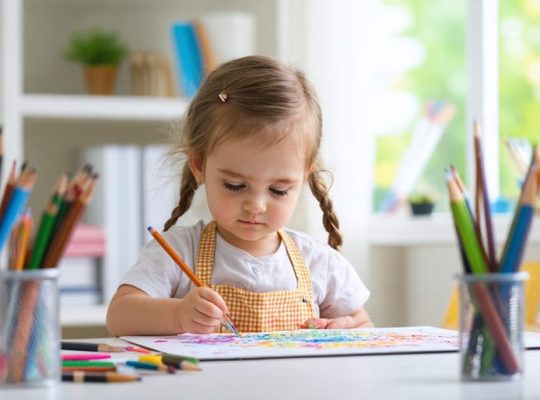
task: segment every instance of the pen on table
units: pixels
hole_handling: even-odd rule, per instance
[[[61,349],[64,350],[92,351],[101,352],[123,352],[126,350],[122,347],[118,346],[113,346],[108,344],[102,343],[73,342],[67,341],[61,341]]]
[[[62,373],[62,381],[77,382],[106,382],[110,383],[119,382],[127,382],[140,381],[141,379],[140,375],[130,374],[121,374],[114,372],[90,372],[75,371],[69,372]]]
[[[147,228],[150,233],[175,262],[189,278],[196,286],[201,287],[206,286],[198,277],[185,263],[182,259],[174,250],[161,234],[157,230],[150,226]],[[240,336],[239,332],[228,314],[225,314],[224,317],[226,324],[227,328],[231,330],[236,336]]]

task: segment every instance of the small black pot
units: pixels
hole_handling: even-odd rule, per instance
[[[413,215],[430,215],[433,211],[434,207],[434,203],[410,203],[411,211]]]

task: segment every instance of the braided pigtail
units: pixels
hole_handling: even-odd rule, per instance
[[[334,212],[332,202],[328,195],[328,190],[324,181],[319,171],[313,171],[308,178],[308,183],[312,193],[319,203],[320,208],[323,213],[323,225],[325,229],[329,234],[328,243],[331,247],[337,250],[343,244],[343,238],[339,228],[339,222],[337,216]]]
[[[166,231],[177,222],[178,219],[190,208],[195,192],[197,188],[197,182],[195,177],[189,167],[188,162],[184,166],[182,174],[180,192],[180,199],[178,204],[173,210],[169,219],[165,222],[164,227],[164,231]]]

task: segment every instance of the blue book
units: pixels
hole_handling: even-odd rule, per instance
[[[195,95],[204,77],[204,72],[200,48],[194,25],[190,21],[174,22],[172,28],[172,38],[178,71],[178,75],[181,91],[185,97],[191,97]]]

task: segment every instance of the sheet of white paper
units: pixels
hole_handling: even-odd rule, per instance
[[[132,343],[161,352],[195,357],[201,360],[224,360],[266,358],[307,357],[410,353],[435,352],[450,352],[458,350],[458,337],[456,331],[424,326],[414,327],[321,330],[304,330],[280,332],[246,333],[239,338],[230,333],[208,335],[184,334],[173,336],[126,336],[120,338]]]

